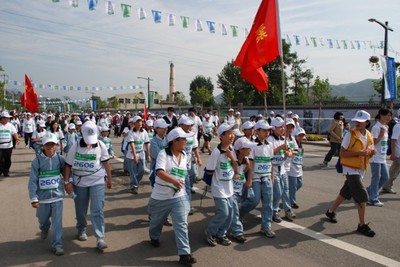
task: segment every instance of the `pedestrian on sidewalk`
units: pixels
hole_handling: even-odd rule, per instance
[[[64,254],[62,237],[63,233],[62,224],[64,189],[62,174],[65,166],[65,159],[56,152],[58,141],[56,136],[51,133],[47,133],[43,137],[42,141],[43,145],[43,149],[41,153],[36,155],[36,157],[32,163],[28,186],[29,195],[32,207],[36,209],[36,215],[38,219],[41,232],[41,239],[46,239],[51,225],[51,247],[56,256],[60,256]]]
[[[352,197],[357,205],[359,221],[357,228],[358,232],[369,237],[373,237],[376,233],[365,222],[366,203],[368,200],[368,195],[366,190],[362,183],[362,180],[368,166],[370,158],[375,154],[375,151],[372,134],[366,129],[370,119],[370,114],[363,110],[359,110],[351,121],[355,121],[355,127],[347,134],[343,140],[340,153],[341,159],[341,164],[343,167],[343,174],[347,177],[341,189],[339,194],[326,213],[325,213],[331,223],[337,223],[336,212],[338,208],[346,199],[350,200]]]
[[[77,223],[76,226],[78,233],[78,240],[82,241],[86,241],[88,237],[86,232],[87,224],[86,220],[88,207],[90,201],[90,210],[92,226],[94,230],[97,241],[96,245],[98,250],[103,251],[107,246],[104,240],[105,236],[104,209],[105,187],[105,181],[104,177],[107,175],[106,183],[109,190],[112,186],[112,179],[109,161],[110,157],[104,143],[98,140],[98,129],[95,123],[91,121],[87,121],[82,126],[82,139],[74,146],[70,148],[66,161],[64,177],[66,183],[65,188],[68,194],[75,193],[75,210]]]

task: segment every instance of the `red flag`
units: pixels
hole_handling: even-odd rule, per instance
[[[281,53],[278,13],[277,0],[262,0],[262,2],[255,18],[251,30],[242,47],[233,65],[240,66],[240,73],[241,77],[251,83],[260,91],[266,91],[268,88],[268,84],[267,77],[262,67],[267,64],[275,60]]]
[[[37,95],[34,89],[30,80],[26,74],[25,75],[25,91],[21,96],[20,100],[21,102],[21,106],[26,108],[28,111],[33,112],[37,112],[38,110],[38,102]]]
[[[143,118],[145,122],[148,118],[148,110],[146,104],[144,104]]]

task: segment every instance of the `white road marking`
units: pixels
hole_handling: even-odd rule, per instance
[[[282,221],[279,225],[294,231],[330,245],[356,255],[377,263],[381,265],[392,267],[400,267],[400,262],[381,255],[368,250],[364,249],[343,241],[337,239],[309,229],[300,225],[290,222]],[[196,192],[201,194],[205,191],[196,187],[192,187]],[[258,216],[259,212],[252,210],[251,214]],[[211,192],[207,192],[206,197],[212,198]]]

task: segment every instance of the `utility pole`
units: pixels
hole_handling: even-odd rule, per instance
[[[2,109],[5,110],[6,100],[6,83],[7,85],[6,80],[8,83],[8,78],[10,77],[6,74],[1,74],[0,76],[2,77],[3,85],[3,94]]]
[[[147,109],[149,112],[150,108],[150,81],[154,81],[149,77],[136,77],[139,79],[143,79],[147,80],[147,84],[148,82],[147,87]]]

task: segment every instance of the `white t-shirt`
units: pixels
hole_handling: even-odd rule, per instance
[[[298,149],[297,155],[293,155],[293,157],[289,160],[291,160],[290,169],[288,172],[288,176],[297,177],[303,176],[303,159],[304,153],[303,148],[300,148],[295,140],[295,144],[297,151]]]
[[[126,127],[124,128],[122,133],[124,134],[128,134],[124,137],[123,136],[122,149],[123,151],[127,150],[127,146],[129,138],[130,138],[129,134],[129,130],[130,131],[128,127]]]
[[[40,141],[36,141],[35,144],[42,145],[42,138],[45,134],[46,136],[46,130],[43,129],[41,132],[39,132],[36,130],[34,131],[32,135],[32,139],[40,139]]]
[[[238,172],[240,176],[240,179],[233,179],[233,188],[234,192],[240,195],[241,196],[242,194],[242,190],[244,185],[246,181],[245,174],[244,175],[244,170],[247,166],[244,164],[240,164],[238,168]]]
[[[192,128],[192,133],[193,131],[196,140],[197,140],[197,136],[199,131],[199,127],[202,127],[203,124],[201,120],[198,116],[194,116],[194,117],[189,116],[190,119],[193,120],[194,124]]]
[[[205,120],[203,121],[203,125],[205,133],[206,134],[211,135],[212,131],[214,127],[214,125],[211,121],[211,120]]]
[[[395,156],[396,158],[400,157],[400,122],[398,122],[393,128],[393,130],[391,138],[392,139],[396,140],[395,152]]]
[[[210,156],[207,164],[206,169],[210,171],[214,171],[212,178],[211,191],[213,196],[219,198],[228,198],[232,196],[234,192],[233,189],[233,179],[234,171],[231,160],[226,156],[225,152],[220,150],[220,145],[218,145],[212,152]],[[232,152],[234,156],[235,157],[234,153]]]
[[[10,123],[9,122],[4,125],[5,124],[0,123],[0,149],[5,149],[12,148],[13,146],[13,141],[12,143],[13,138],[12,137],[17,131],[15,127]]]
[[[372,127],[371,132],[373,136],[374,139],[378,137],[382,127],[386,129],[385,133],[381,140],[375,146],[376,152],[370,160],[371,163],[386,163],[386,155],[388,148],[388,127],[384,125],[382,125],[378,120],[375,125]]]
[[[298,146],[296,141],[294,137],[290,136],[291,137],[287,137],[286,142],[287,140],[288,147],[293,151],[298,149]],[[294,157],[287,158],[289,157],[286,157],[284,165],[285,167],[285,171],[288,172],[289,172],[291,166],[292,158]]]
[[[228,115],[224,118],[224,122],[228,123],[230,125],[234,125],[236,120],[235,121],[235,117],[233,116],[228,116]]]
[[[145,153],[144,148],[145,150],[145,144],[149,143],[150,142],[148,134],[144,129],[140,129],[139,131],[134,131],[134,129],[130,130],[132,131],[129,131],[127,144],[128,142],[128,151],[126,157],[130,159],[134,158],[132,149],[130,143],[134,142],[135,151],[136,149],[136,154],[139,159],[145,159]]]
[[[344,166],[343,167],[343,174],[346,175],[346,174],[353,175],[353,174],[356,175],[364,176],[365,172],[365,170],[363,170],[355,169]],[[343,138],[341,146],[345,149],[347,150],[348,146],[349,148],[351,137],[352,136],[349,132],[349,134],[346,134]],[[359,134],[363,143],[364,148],[366,148],[367,142],[367,133],[364,135],[363,136],[360,132]]]
[[[24,119],[23,124],[23,132],[26,133],[33,133],[33,132],[35,129],[35,120],[32,118],[28,120],[26,119]]]
[[[104,143],[99,141],[97,147],[93,148],[83,147],[81,147],[79,143],[71,147],[67,155],[66,162],[68,165],[72,166],[72,173],[73,181],[74,185],[81,187],[88,187],[105,183],[104,176],[105,178],[106,173],[102,162],[109,160],[110,156]]]
[[[179,163],[177,159],[173,154],[167,155],[166,150],[161,150],[157,157],[155,170],[163,170],[169,174],[180,180],[184,182],[187,171],[186,166],[186,153],[182,152],[181,159]],[[171,183],[169,183],[160,178],[156,174],[154,187],[152,191],[151,198],[158,200],[163,200],[177,198],[186,195],[186,191],[184,187],[179,190]]]
[[[271,176],[272,168],[273,150],[272,144],[266,141],[264,144],[259,143],[256,147],[252,148],[250,153],[249,155],[249,159],[253,161],[253,181],[260,181],[261,176],[262,177],[269,177]]]
[[[284,164],[286,159],[285,155],[284,150],[280,150],[276,154],[275,153],[272,161],[274,174],[276,174],[281,175],[286,173],[285,167]],[[285,144],[285,140],[284,137],[279,137],[281,138],[277,139],[272,135],[270,135],[267,140],[268,142],[272,144],[273,149],[277,148],[283,144]]]

